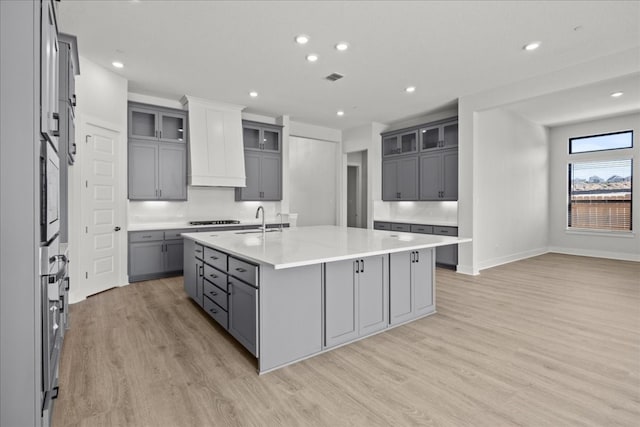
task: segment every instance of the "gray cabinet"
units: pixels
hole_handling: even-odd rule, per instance
[[[458,120],[435,125],[426,126],[420,129],[420,150],[421,152],[446,148],[454,148],[458,146]]]
[[[385,157],[406,154],[416,153],[418,150],[418,130],[409,130],[404,132],[388,134],[382,137],[382,156]]]
[[[41,52],[40,65],[40,130],[43,136],[57,148],[59,132],[58,98],[59,82],[58,78],[59,68],[59,48],[56,15],[53,0],[45,0],[41,2],[40,54]]]
[[[390,254],[390,267],[389,324],[394,325],[399,324],[435,311],[433,284],[434,261],[433,250],[428,248],[409,252],[395,253]]]
[[[165,239],[163,231],[154,231],[142,232],[129,232],[128,269],[129,281],[132,282],[164,277],[181,273],[183,270],[183,243],[182,239]]]
[[[247,284],[229,275],[228,280],[228,329],[230,334],[236,339],[255,356],[257,356],[257,308],[258,290],[254,287]]]
[[[129,139],[180,143],[186,142],[186,131],[187,111],[175,110],[149,105],[130,102],[128,110],[128,135]]]
[[[245,154],[246,187],[236,188],[235,201],[277,201],[282,200],[282,165],[281,142],[281,127],[277,126],[247,121],[243,121],[243,139]]]
[[[419,183],[418,168],[418,158],[415,156],[410,156],[392,159],[383,160],[382,167],[382,199],[386,201],[418,200],[418,187]]]
[[[419,224],[409,224],[378,221],[374,221],[373,228],[377,230],[394,231],[407,231],[405,227],[409,226],[409,231],[413,233],[443,235],[458,236],[458,228],[449,226],[439,226]],[[442,267],[456,267],[458,262],[458,244],[452,244],[454,245],[440,246],[436,248],[436,263]]]
[[[199,292],[198,280],[201,276],[201,269],[202,261],[196,258],[196,250],[199,249],[201,255],[202,251],[201,245],[197,245],[193,240],[187,239],[184,243],[183,253],[184,259],[183,263],[184,269],[183,275],[184,279],[184,287],[185,291],[194,301],[199,302],[202,294],[201,289]]]
[[[187,161],[186,130],[187,112],[137,103],[129,103],[128,110],[128,135],[129,139],[128,168],[128,196],[130,200],[187,200]]]
[[[386,256],[375,256],[356,260],[349,260],[326,263],[325,271],[325,347],[330,347],[353,340],[358,337],[368,335],[385,328],[387,324],[387,311],[388,303],[387,284],[385,272]]]
[[[128,196],[130,200],[187,200],[186,144],[163,143],[143,141],[129,141],[128,172]]]
[[[431,152],[420,156],[420,200],[427,201],[455,201],[458,197],[458,153],[457,149],[448,149]]]

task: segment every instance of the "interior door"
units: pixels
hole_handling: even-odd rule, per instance
[[[358,166],[348,166],[347,169],[347,227],[358,227],[358,215],[357,211],[358,205],[357,183],[358,173]]]
[[[80,279],[86,295],[94,294],[116,286],[120,275],[120,266],[118,249],[121,236],[117,222],[119,218],[119,206],[117,198],[119,194],[118,179],[117,147],[121,144],[121,134],[115,130],[87,123],[83,125],[84,134],[82,169],[81,204],[83,233],[81,233],[81,267],[84,271]]]

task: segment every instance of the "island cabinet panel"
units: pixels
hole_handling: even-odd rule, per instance
[[[375,256],[359,259],[333,262],[325,264],[325,347],[332,347],[381,330],[387,326],[387,307],[388,303],[387,282],[385,277],[386,261],[386,256]]]
[[[408,321],[435,311],[433,276],[435,269],[434,250],[428,248],[414,251],[390,254],[390,297],[390,324],[395,325]]]
[[[357,271],[359,267],[354,260],[327,263],[325,269],[325,346],[330,347],[355,339],[358,335],[357,306],[358,295],[357,290]]]
[[[202,288],[203,278],[203,263],[202,258],[204,250],[202,246],[189,239],[185,239],[184,246],[184,288],[186,293],[201,306],[203,305],[202,296],[203,292]]]
[[[232,277],[228,277],[228,312],[229,314],[228,327],[228,332],[255,356],[257,356],[257,331],[258,289]]]
[[[269,265],[260,265],[261,282],[259,303],[260,307],[260,325],[259,370],[263,372],[294,362],[322,351],[322,264],[276,270]]]

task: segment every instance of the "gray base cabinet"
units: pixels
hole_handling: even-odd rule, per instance
[[[228,331],[235,338],[254,355],[257,356],[257,315],[258,303],[257,305],[258,289],[232,277],[228,277],[228,311],[229,315],[228,322]]]
[[[438,226],[419,224],[414,224],[398,223],[379,221],[374,221],[373,229],[377,230],[410,232],[413,233],[441,235],[458,236],[458,228],[449,226]],[[458,263],[458,245],[454,244],[455,245],[440,246],[436,248],[436,264],[442,267],[455,268]]]
[[[174,275],[182,273],[183,269],[183,243],[182,239],[169,236],[170,232],[158,231],[151,231],[147,232],[129,232],[128,266],[129,282],[147,280]],[[165,232],[167,235],[165,239]]]
[[[390,293],[389,297],[390,303],[389,324],[394,325],[408,321],[435,311],[435,304],[433,282],[434,257],[433,249],[422,249],[415,251],[390,254]]]
[[[385,273],[386,267],[386,256],[377,256],[360,259],[333,262],[325,264],[325,346],[330,347],[351,341],[356,338],[368,335],[383,329],[387,326],[388,286]]]

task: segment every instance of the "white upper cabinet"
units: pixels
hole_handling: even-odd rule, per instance
[[[244,106],[216,102],[185,95],[181,100],[183,105],[189,109],[189,119],[189,184],[195,186],[245,187],[246,183],[241,112]]]

